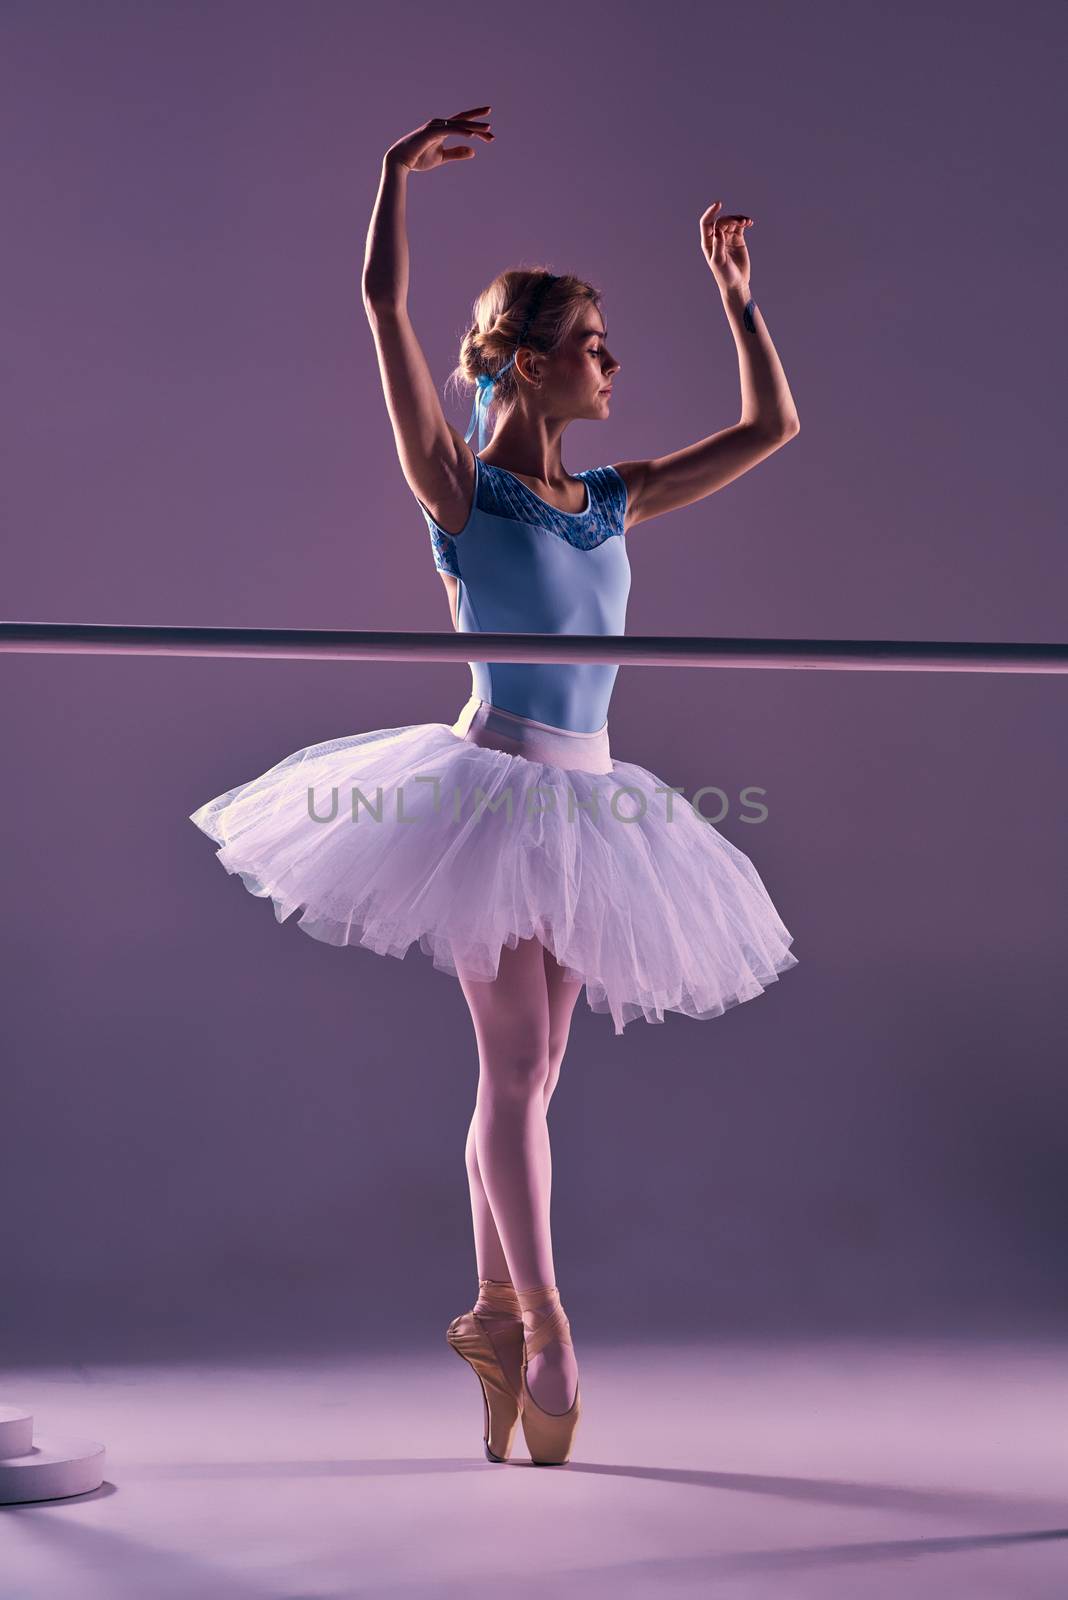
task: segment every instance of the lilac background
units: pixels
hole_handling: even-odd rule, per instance
[[[620,371],[610,422],[575,424],[564,445],[568,469],[678,449],[738,418],[735,350],[698,243],[697,219],[713,198],[752,213],[753,288],[791,380],[803,433],[764,466],[702,503],[633,531],[630,633],[1047,641],[1064,638],[1061,117],[1062,8],[1051,5],[693,4],[287,5],[7,4],[3,14],[5,396],[3,615],[54,621],[448,630],[424,524],[398,466],[358,284],[382,149],[426,118],[490,100],[497,140],[471,160],[410,181],[411,313],[440,387],[476,292],[504,265],[541,260],[599,283]],[[605,1335],[684,1333],[1065,1326],[1064,679],[624,668],[611,709],[612,749],[686,788],[719,783],[733,799],[720,829],[752,856],[795,940],[801,964],[765,995],[712,1022],[631,1023],[621,1039],[581,1001],[553,1110],[555,1266],[574,1322]],[[478,1073],[460,987],[413,948],[404,962],[316,944],[227,877],[187,813],[299,747],[345,732],[454,718],[469,691],[467,667],[7,656],[5,661],[3,1334],[11,1358],[424,1343],[471,1301],[475,1274],[462,1150]],[[742,822],[744,785],[766,788],[767,822]]]

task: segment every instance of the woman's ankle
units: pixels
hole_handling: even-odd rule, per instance
[[[558,1287],[554,1284],[516,1290],[521,1309],[528,1355],[532,1357],[542,1350],[557,1350],[571,1344],[569,1323],[563,1308]]]
[[[520,1320],[520,1304],[515,1289],[510,1280],[496,1280],[488,1278],[480,1278],[478,1282],[478,1297],[473,1309],[476,1314],[487,1319],[501,1319]]]
[[[518,1289],[515,1292],[525,1320],[530,1317],[531,1321],[528,1325],[533,1326],[549,1317],[560,1305],[560,1293],[556,1283]]]

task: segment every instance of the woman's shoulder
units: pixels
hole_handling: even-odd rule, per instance
[[[590,509],[608,532],[622,534],[625,530],[625,523],[628,501],[628,489],[627,482],[616,466],[608,464],[588,469],[578,475],[588,482],[590,493]]]
[[[591,494],[595,489],[608,505],[625,508],[628,494],[628,487],[625,477],[615,465],[608,464],[587,469],[578,475],[586,478],[591,485]]]

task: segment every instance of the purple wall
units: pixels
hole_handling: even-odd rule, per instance
[[[633,530],[631,633],[1047,641],[1065,637],[1061,316],[1065,243],[1059,164],[1063,8],[1051,6],[498,4],[488,10],[243,3],[7,5],[1,53],[5,335],[4,616],[36,620],[448,630],[447,599],[396,457],[358,283],[382,149],[426,118],[490,100],[497,140],[470,161],[410,180],[411,313],[440,386],[474,295],[504,265],[542,260],[601,284],[620,373],[610,422],[576,424],[564,444],[568,469],[673,451],[738,419],[735,349],[698,241],[698,216],[715,197],[752,214],[753,288],[796,395],[803,433],[766,464],[701,504]],[[1065,680],[1037,677],[623,668],[611,710],[612,751],[684,786],[765,787],[768,821],[719,825],[758,865],[802,963],[764,996],[711,1022],[630,1023],[621,1040],[580,1001],[553,1111],[555,1261],[573,1322],[607,1336],[650,1332],[661,1299],[683,1332],[1064,1325]],[[186,814],[300,747],[343,732],[454,718],[469,691],[467,668],[13,655],[4,659],[6,1057],[0,1190],[5,1354],[15,1359],[431,1339],[471,1300],[475,1274],[462,1150],[478,1071],[460,987],[413,948],[404,962],[314,943],[227,876]]]

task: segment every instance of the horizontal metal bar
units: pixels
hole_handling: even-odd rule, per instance
[[[397,659],[407,661],[605,662],[645,666],[732,667],[814,670],[1033,673],[1068,673],[1068,644],[922,641],[711,638],[699,636],[623,636],[498,633],[435,633],[337,630],[76,624],[0,621],[0,653],[167,655],[357,661]]]

